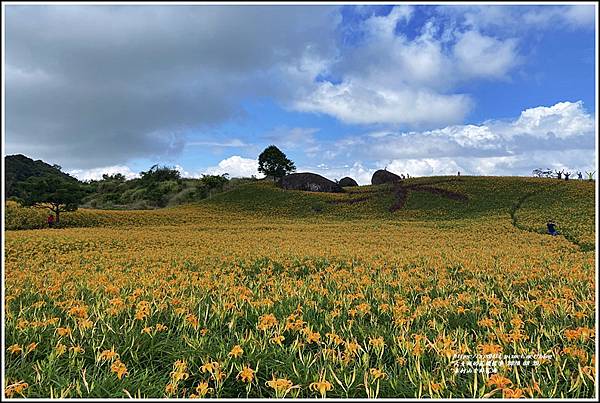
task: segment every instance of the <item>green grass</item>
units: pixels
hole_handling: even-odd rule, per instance
[[[128,213],[109,211],[81,209],[74,213],[63,213],[63,225],[67,227],[124,226],[198,223],[204,220],[204,210],[237,212],[258,217],[298,218],[310,221],[380,219],[394,221],[428,221],[476,219],[496,216],[508,218],[520,229],[543,233],[548,218],[557,221],[561,233],[571,241],[588,250],[593,249],[595,244],[595,182],[558,180],[521,177],[447,177],[413,178],[403,181],[401,185],[411,187],[426,186],[445,190],[466,196],[468,201],[458,201],[436,194],[416,189],[408,189],[403,208],[391,213],[390,207],[397,198],[394,187],[389,185],[350,187],[344,193],[336,194],[282,190],[272,182],[260,181],[247,183],[199,202],[177,207],[150,211],[132,211]],[[45,211],[37,209],[23,209],[7,204],[6,229],[28,229],[45,227]]]
[[[574,181],[567,183],[562,182],[548,186],[539,191],[535,191],[523,200],[515,215],[517,227],[541,233],[546,233],[546,225],[547,220],[553,220],[557,223],[559,232],[571,241],[577,244],[584,250],[593,250],[595,245],[595,192],[594,183],[588,182]]]
[[[464,177],[440,177],[412,178],[403,182],[405,186],[422,185],[448,190],[468,197],[468,201],[464,202],[423,191],[409,190],[403,208],[392,213],[388,209],[395,199],[393,187],[388,185],[352,187],[345,190],[351,194],[328,194],[283,190],[268,182],[252,183],[218,195],[201,203],[242,212],[283,217],[311,219],[348,219],[379,218],[396,221],[411,220],[427,221],[476,219],[495,216],[512,218],[514,225],[523,230],[545,233],[547,220],[555,219],[561,232],[566,238],[587,250],[593,250],[595,243],[595,182],[581,181],[566,181],[521,177]],[[352,203],[332,203],[332,201],[346,201],[370,196],[368,200]]]
[[[387,209],[393,200],[393,196],[389,190],[390,186],[366,186],[358,188],[349,188],[349,192],[360,192],[358,193],[342,193],[338,194],[282,190],[271,182],[262,181],[260,182],[243,185],[231,191],[222,193],[197,204],[258,215],[286,217],[291,218],[313,218],[346,219],[375,218],[383,217],[392,218]],[[369,196],[369,200],[356,203],[341,203],[364,197]]]

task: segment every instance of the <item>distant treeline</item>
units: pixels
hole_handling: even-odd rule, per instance
[[[102,180],[93,180],[83,183],[90,194],[82,200],[82,206],[87,207],[107,209],[114,208],[125,208],[138,209],[163,207],[202,200],[239,183],[253,180],[252,178],[244,179],[229,179],[227,174],[219,175],[204,175],[200,178],[182,178],[180,172],[174,168],[155,165],[147,171],[141,172],[139,178],[127,180],[122,174],[108,175],[104,173]]]
[[[200,178],[183,178],[178,170],[172,167],[155,165],[148,170],[140,172],[140,178],[128,179],[121,173],[111,174],[104,174],[100,180],[81,181],[61,171],[61,167],[56,165],[52,166],[40,160],[36,161],[22,155],[12,155],[5,158],[6,199],[18,200],[23,194],[24,185],[33,178],[45,178],[63,181],[78,185],[85,194],[79,206],[102,209],[147,209],[164,207],[197,201],[210,197],[214,194],[228,189],[242,183],[255,180],[255,178],[237,179],[229,179],[228,174],[218,175],[204,175]]]

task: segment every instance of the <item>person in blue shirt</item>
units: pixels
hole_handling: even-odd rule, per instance
[[[549,220],[547,224],[548,232],[549,234],[554,236],[558,235],[558,231],[556,229],[556,222],[555,224],[553,220]]]

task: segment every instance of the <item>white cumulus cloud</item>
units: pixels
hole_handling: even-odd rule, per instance
[[[408,174],[412,177],[424,176],[451,175],[455,175],[459,171],[464,170],[457,162],[449,158],[431,159],[433,158],[423,158],[421,159],[413,159],[393,160],[386,165],[387,170],[399,174]]]
[[[265,176],[258,172],[258,159],[245,158],[235,155],[221,161],[215,166],[204,169],[201,173],[212,175],[221,175],[227,173],[231,177],[250,177],[254,175],[258,178]]]
[[[365,167],[362,162],[358,161],[350,165],[341,165],[329,166],[325,164],[320,164],[316,167],[310,166],[303,166],[298,169],[298,172],[310,172],[319,174],[333,181],[342,179],[344,177],[351,177],[360,185],[370,184],[371,178],[375,170],[375,169]]]
[[[540,31],[546,29],[558,28],[579,29],[594,29],[596,10],[594,4],[554,5],[519,5],[512,7],[504,5],[489,5],[454,5],[450,7],[442,6],[437,7],[438,13],[451,16],[470,29],[497,30],[513,33],[533,30]]]
[[[496,78],[503,78],[518,62],[516,47],[516,41],[513,39],[501,40],[491,37],[483,35],[476,31],[469,31],[460,35],[460,37],[454,47],[454,56],[457,61],[459,71],[464,75],[463,79],[479,77]]]
[[[333,163],[342,160],[363,161],[366,173],[386,167],[393,172],[408,173],[412,176],[446,175],[461,172],[474,175],[529,175],[534,168],[593,170],[595,158],[595,119],[585,109],[581,101],[573,102],[564,101],[550,106],[542,106],[525,109],[518,117],[506,120],[490,120],[478,125],[454,125],[426,131],[399,132],[392,130],[382,130],[348,137],[335,142]],[[368,176],[363,174],[362,184]]]
[[[329,82],[321,83],[311,95],[295,103],[295,109],[306,112],[318,112],[331,115],[347,123],[360,124],[403,124],[418,125],[426,122],[430,124],[441,124],[461,121],[471,107],[471,101],[468,96],[462,94],[446,95],[436,93],[432,91],[407,88],[399,90],[393,90],[371,86],[368,82],[361,80],[350,80],[336,85]],[[431,114],[431,110],[436,110],[435,114]]]
[[[542,106],[524,110],[516,121],[506,130],[510,134],[524,134],[542,138],[552,135],[563,139],[589,133],[594,131],[595,126],[593,117],[584,110],[582,101],[576,102],[561,102],[549,107]]]
[[[314,80],[319,71],[310,71],[310,80],[306,80],[292,103],[292,108],[301,111],[327,114],[349,124],[369,124],[408,125],[414,127],[432,127],[461,123],[475,104],[469,95],[456,90],[458,84],[468,80],[487,79],[507,79],[520,61],[516,38],[499,38],[481,33],[476,29],[463,29],[443,27],[435,18],[425,21],[420,28],[420,33],[414,38],[407,37],[404,28],[411,15],[410,8],[395,7],[387,16],[372,16],[363,21],[357,29],[363,34],[363,39],[323,65],[322,73],[328,73],[338,80]]]
[[[112,166],[102,167],[97,168],[87,169],[74,169],[66,172],[80,180],[84,181],[89,180],[101,180],[103,174],[113,175],[119,173],[123,174],[127,179],[131,179],[139,177],[139,173],[132,171],[128,166],[122,165],[116,165]]]

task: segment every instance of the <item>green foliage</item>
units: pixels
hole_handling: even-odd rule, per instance
[[[200,179],[181,178],[180,173],[175,169],[155,165],[148,170],[140,173],[141,177],[135,179],[127,180],[124,175],[119,173],[111,175],[104,174],[102,180],[90,181],[84,185],[89,188],[89,195],[85,200],[85,205],[92,208],[113,209],[124,209],[162,207],[198,201],[222,191],[229,182],[228,175],[204,175]]]
[[[77,179],[72,177],[65,173],[61,172],[61,167],[55,164],[51,165],[39,160],[35,161],[23,155],[20,154],[16,155],[10,155],[5,157],[5,189],[6,199],[19,196],[17,186],[18,183],[26,180],[31,177],[40,177],[55,176],[62,179],[73,182],[77,182]]]
[[[141,177],[140,180],[142,184],[147,185],[149,184],[173,180],[179,180],[181,177],[180,173],[178,170],[164,166],[160,168],[158,165],[154,165],[147,171],[142,171],[140,174]]]
[[[289,173],[294,172],[296,168],[293,162],[287,158],[285,154],[274,145],[269,145],[259,156],[259,166],[258,171],[269,177],[280,178]]]
[[[203,175],[201,180],[203,184],[207,186],[210,190],[214,189],[218,189],[222,190],[224,185],[228,182],[228,177],[227,179],[228,174],[225,174],[221,175]]]
[[[175,194],[181,190],[181,182],[174,180],[167,180],[159,182],[153,182],[149,184],[146,188],[145,193],[145,199],[151,201],[155,205],[159,207],[165,207],[169,200],[169,195]]]
[[[81,182],[65,173],[61,172],[61,167],[57,165],[52,166],[40,160],[34,161],[22,155],[5,156],[6,168],[6,200],[18,200],[21,192],[27,185],[20,184],[31,178],[56,178],[79,186],[85,195],[77,204],[87,208],[93,208],[113,210],[118,209],[144,209],[162,207],[184,203],[196,202],[236,186],[241,183],[239,178],[230,183],[228,175],[204,175],[199,179],[183,178],[177,169],[165,166],[153,165],[149,170],[140,172],[140,177],[128,180],[122,173],[103,174],[101,180],[90,180]]]
[[[118,173],[111,175],[107,174],[103,174],[102,177],[104,181],[111,181],[119,183],[121,183],[125,182],[126,178],[123,174],[119,173]]]
[[[56,222],[59,223],[60,212],[69,211],[76,211],[86,193],[78,183],[65,180],[57,176],[45,176],[43,177],[31,177],[27,180],[18,184],[17,187],[20,195],[19,202],[22,206],[33,207],[43,206],[48,208],[56,214]]]
[[[173,196],[169,198],[168,202],[168,206],[174,206],[186,203],[190,203],[196,201],[197,194],[197,190],[193,187],[187,187],[182,190]]]

